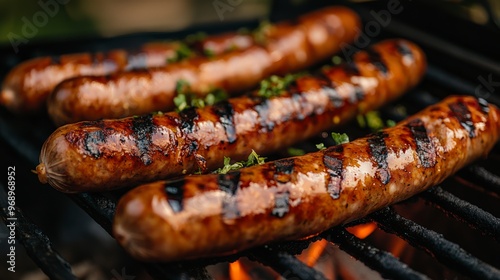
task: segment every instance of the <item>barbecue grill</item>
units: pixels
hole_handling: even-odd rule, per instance
[[[451,278],[480,279],[500,279],[500,210],[496,206],[500,197],[500,151],[497,145],[486,160],[474,163],[440,185],[394,207],[389,207],[348,225],[333,228],[313,238],[305,240],[280,242],[223,257],[172,263],[142,263],[131,260],[122,250],[112,248],[123,262],[121,266],[105,272],[104,277],[118,279],[139,279],[142,270],[154,279],[213,279],[206,267],[219,263],[232,262],[244,257],[268,267],[287,279],[326,279],[322,272],[304,264],[296,256],[316,240],[326,239],[386,278],[406,279]],[[42,143],[55,128],[46,116],[15,116],[0,108],[0,144],[3,150],[1,159],[3,178],[0,182],[1,216],[7,225],[11,216],[7,210],[7,166],[16,166],[16,206],[14,215],[15,219],[17,270],[39,268],[51,279],[74,279],[78,268],[70,265],[63,255],[68,255],[76,262],[70,251],[78,249],[57,247],[62,242],[56,229],[65,226],[63,234],[83,228],[80,222],[91,228],[97,224],[110,234],[115,205],[122,192],[63,195],[37,182],[36,177],[28,172],[38,164],[38,156]],[[386,38],[395,37],[408,38],[421,46],[427,54],[429,63],[427,75],[420,85],[395,103],[387,105],[380,111],[383,117],[400,121],[404,116],[399,109],[404,105],[410,115],[452,93],[476,95],[500,106],[499,86],[500,76],[500,56],[498,52],[500,27],[487,0],[477,2],[487,13],[489,20],[482,26],[439,9],[444,4],[440,1],[400,1],[401,13],[393,14],[386,27],[379,23],[380,31],[364,30],[370,43]],[[2,46],[0,53],[0,78],[12,67],[24,59],[41,55],[58,55],[66,52],[101,51],[124,46],[133,48],[144,42],[167,38],[180,38],[200,30],[196,26],[183,31],[165,34],[145,33],[109,38],[26,44],[16,56],[9,46]],[[359,239],[345,228],[374,221],[380,229],[378,235],[397,236],[430,257],[440,267],[439,271],[421,269],[428,265],[425,261],[405,263],[380,246],[375,238]],[[298,1],[279,0],[272,3],[271,20],[281,20],[330,3],[315,1],[294,5]],[[363,3],[342,2],[359,12],[366,28],[369,22],[377,22],[373,12],[387,10],[387,2],[380,1]],[[458,230],[455,235],[472,235],[474,242],[464,242],[455,236],[443,233],[443,227],[434,227],[432,220],[442,212]],[[210,33],[257,26],[256,21],[217,24],[201,28]],[[338,130],[348,133],[351,138],[362,136],[370,131],[351,124]],[[312,151],[319,138],[296,146],[305,150]],[[110,257],[92,255],[76,256],[76,260],[92,259],[103,261]],[[7,231],[3,231],[0,248],[6,249]],[[34,264],[26,265],[21,262],[27,254]],[[416,218],[414,211],[434,215]],[[13,276],[6,271],[1,271],[0,275]],[[92,239],[85,246],[93,246]],[[5,262],[6,252],[0,258]],[[52,245],[50,239],[59,240]],[[273,157],[284,156],[278,152]],[[81,208],[89,215],[82,214]]]

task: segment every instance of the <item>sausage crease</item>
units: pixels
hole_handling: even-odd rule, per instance
[[[404,40],[388,40],[375,45],[368,51],[358,52],[351,63],[324,69],[321,75],[299,77],[280,96],[267,99],[259,96],[243,96],[202,108],[189,108],[178,113],[174,112],[121,119],[84,122],[59,127],[44,143],[40,157],[40,164],[37,168],[40,181],[47,182],[57,189],[65,192],[98,191],[130,186],[192,172],[213,170],[221,165],[225,156],[238,160],[246,158],[252,149],[261,154],[266,154],[306,139],[345,122],[358,114],[374,109],[395,98],[418,83],[425,70],[425,58],[422,52],[416,45]]]
[[[172,261],[231,253],[278,240],[292,240],[317,234],[331,227],[352,221],[394,203],[404,200],[440,182],[467,164],[487,154],[499,139],[500,121],[498,108],[474,97],[458,96],[449,98],[401,122],[396,126],[354,141],[302,156],[283,159],[222,174],[199,175],[189,176],[176,180],[155,182],[135,188],[122,197],[117,206],[113,228],[116,239],[135,258],[148,261]]]
[[[0,103],[15,113],[37,112],[43,108],[50,93],[58,83],[69,78],[82,75],[106,75],[117,72],[163,66],[176,59],[177,51],[184,46],[179,42],[156,42],[143,45],[139,51],[134,52],[123,50],[113,50],[106,53],[83,53],[49,57],[40,57],[23,62],[10,71],[4,80],[0,97]],[[196,39],[189,43],[190,48],[194,54],[208,54],[215,56],[232,51],[245,49],[255,44],[253,37],[249,34],[225,33],[217,35],[213,35]]]
[[[352,42],[358,34],[360,23],[358,16],[349,9],[341,7],[332,7],[304,15],[292,23],[283,23],[270,26],[262,31],[264,40],[245,49],[228,53],[215,58],[201,57],[161,67],[128,72],[122,72],[107,76],[85,76],[72,78],[58,85],[49,98],[48,103],[49,114],[56,125],[60,125],[85,120],[94,120],[139,115],[156,111],[168,111],[173,108],[176,85],[179,80],[184,80],[190,84],[193,92],[201,96],[206,94],[215,88],[220,88],[232,93],[251,88],[264,78],[273,74],[284,74],[305,68],[326,59],[340,49],[341,44]]]

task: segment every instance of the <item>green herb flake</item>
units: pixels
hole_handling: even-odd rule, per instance
[[[386,121],[386,126],[389,127],[393,127],[397,124],[396,123],[394,120],[390,120],[390,119]]]
[[[198,32],[196,33],[187,35],[185,39],[185,42],[188,44],[192,44],[203,40],[207,38],[207,34],[204,32]]]
[[[335,145],[339,145],[342,144],[347,143],[349,142],[349,138],[347,134],[345,133],[338,133],[332,132],[331,135],[335,143]]]
[[[206,57],[209,58],[214,58],[215,56],[215,51],[211,49],[207,48],[204,48],[203,52]]]
[[[324,143],[318,143],[320,144],[316,144],[316,148],[319,150],[327,149],[326,148]]]
[[[287,153],[291,156],[301,156],[305,154],[305,151],[301,149],[291,147],[287,149]]]
[[[238,170],[244,167],[247,167],[255,165],[260,165],[264,163],[266,158],[264,157],[259,156],[253,149],[246,161],[241,161],[231,164],[231,159],[228,157],[224,157],[224,166],[214,171],[213,173],[220,174],[227,174],[229,171]]]
[[[259,89],[257,94],[262,97],[269,98],[279,96],[284,93],[289,86],[300,77],[304,75],[304,73],[299,73],[297,74],[289,74],[283,77],[281,77],[274,75],[268,78],[261,81]]]
[[[175,51],[175,55],[172,57],[167,59],[167,62],[170,63],[180,62],[181,61],[192,57],[195,55],[193,51],[185,44],[181,42]]]
[[[266,20],[262,20],[264,21],[261,21],[258,27],[254,30],[252,34],[255,41],[259,44],[263,45],[267,43],[267,40],[268,34],[273,25],[268,21]]]

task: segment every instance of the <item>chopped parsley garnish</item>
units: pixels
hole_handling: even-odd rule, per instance
[[[188,82],[184,80],[178,80],[176,86],[176,91],[177,95],[173,100],[177,111],[181,111],[189,107],[195,107],[200,108],[213,105],[218,102],[224,100],[228,98],[227,94],[223,89],[217,88],[212,89],[205,97],[200,97],[195,94],[191,92],[190,86]]]
[[[259,25],[252,33],[254,40],[259,44],[266,44],[267,40],[268,33],[270,29],[271,29],[273,25],[268,21],[266,20],[262,20]]]
[[[195,54],[186,44],[182,43],[181,42],[175,51],[175,55],[172,57],[167,59],[168,64],[169,63],[173,63],[182,61],[182,60],[190,58],[194,56]]]
[[[327,149],[326,148],[324,143],[318,143],[320,144],[316,144],[316,148],[319,150]]]
[[[207,58],[211,58],[215,57],[215,53],[212,49],[206,48],[204,48],[203,53]]]
[[[370,130],[374,131],[378,131],[386,127],[391,127],[397,124],[396,123],[396,122],[392,120],[388,120],[384,122],[384,121],[381,117],[379,112],[377,111],[370,111],[363,115],[358,115],[357,118],[358,125],[362,128],[368,127]]]
[[[287,153],[292,156],[300,156],[305,154],[305,151],[301,149],[291,147],[287,149]]]
[[[187,44],[191,44],[204,40],[206,37],[207,39],[207,34],[204,32],[198,32],[196,33],[187,35],[185,39],[185,41]]]
[[[266,158],[264,157],[259,156],[253,149],[246,161],[241,161],[231,164],[231,159],[228,157],[224,157],[224,166],[214,171],[214,173],[221,174],[225,174],[229,172],[229,171],[238,170],[244,167],[247,167],[255,165],[260,165],[264,163]]]
[[[333,132],[332,131],[331,136],[335,143],[335,145],[339,145],[341,144],[348,143],[349,142],[349,138],[347,134],[345,133],[337,133]]]
[[[288,74],[284,77],[280,77],[275,75],[261,81],[259,90],[258,91],[258,96],[269,98],[281,95],[288,87],[292,83],[298,78],[304,75],[302,72],[298,74]]]
[[[338,145],[342,144],[347,143],[349,142],[349,138],[347,134],[345,133],[337,133],[333,132],[332,131],[331,136],[335,144],[333,145]],[[324,143],[320,143],[315,145],[318,150],[322,150],[326,149],[326,147]]]

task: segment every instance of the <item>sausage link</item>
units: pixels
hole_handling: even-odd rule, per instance
[[[283,159],[223,174],[197,175],[170,181],[161,181],[137,187],[122,197],[117,206],[113,229],[115,238],[135,258],[146,261],[170,261],[206,257],[231,253],[278,240],[293,240],[317,234],[331,227],[355,220],[384,207],[406,199],[440,182],[467,164],[487,154],[498,140],[500,127],[499,109],[473,97],[458,96],[449,98],[415,115],[393,127],[354,141],[302,156]]]
[[[63,55],[59,57],[45,57],[35,58],[24,62],[14,68],[5,78],[0,96],[0,102],[13,112],[22,113],[39,111],[45,104],[48,96],[58,83],[68,78],[83,75],[106,75],[116,72],[163,66],[167,64],[168,60],[175,57],[177,49],[181,46],[179,42],[154,42],[143,45],[139,51],[131,52],[124,50],[113,50],[106,53],[86,53]],[[245,49],[255,44],[251,35],[232,33],[221,34],[208,36],[195,41],[190,44],[196,54],[204,54],[208,52],[215,56],[232,51]]]
[[[426,63],[423,53],[416,45],[404,40],[390,40],[375,44],[370,52],[379,54],[376,60],[365,52],[355,54],[351,63],[325,69],[321,75],[300,77],[280,96],[268,99],[254,95],[235,98],[202,108],[189,108],[177,113],[154,114],[117,120],[89,121],[66,125],[56,130],[44,143],[40,157],[40,164],[37,169],[41,183],[47,182],[62,192],[100,191],[136,185],[141,183],[199,171],[205,172],[217,168],[222,164],[224,156],[237,160],[245,159],[253,148],[258,154],[267,154],[306,139],[343,123],[361,113],[374,109],[397,97],[416,84],[423,75]]]
[[[221,88],[231,93],[238,92],[253,87],[262,79],[273,74],[283,74],[303,69],[327,58],[340,49],[341,43],[353,41],[358,34],[360,23],[358,16],[347,8],[333,7],[308,14],[298,19],[296,23],[282,23],[271,26],[262,31],[265,41],[243,50],[228,53],[213,59],[205,57],[167,66],[130,72],[122,72],[107,76],[86,76],[69,79],[58,85],[49,98],[48,105],[49,114],[56,125],[60,125],[85,120],[95,120],[105,118],[117,118],[148,113],[155,111],[169,111],[174,107],[173,101],[177,81],[185,79],[191,86],[191,90],[201,96],[206,94],[214,88]]]

